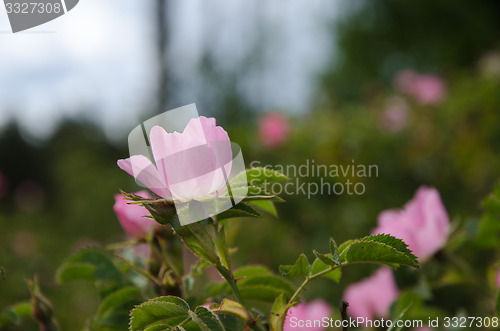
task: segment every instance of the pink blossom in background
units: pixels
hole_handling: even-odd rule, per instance
[[[275,112],[271,112],[262,115],[259,120],[259,134],[261,143],[265,146],[273,147],[278,146],[285,142],[288,137],[290,126],[289,119],[282,114]]]
[[[395,75],[395,85],[396,89],[415,98],[417,102],[423,105],[432,105],[440,102],[446,97],[446,87],[443,81],[439,76],[430,74],[422,75],[412,70],[402,70]]]
[[[400,131],[407,125],[408,119],[408,115],[409,111],[408,106],[406,102],[403,98],[399,97],[395,97],[390,99],[385,109],[382,114],[381,121],[381,126],[389,132],[394,133]]]
[[[500,287],[500,270],[498,270],[496,274],[496,284],[499,289]]]
[[[391,304],[395,301],[399,294],[399,292],[391,269],[387,267],[382,267],[371,276],[357,283],[351,285],[344,291],[344,301],[349,303],[348,311],[349,315],[355,318],[360,317],[364,317],[368,319],[373,319],[377,317],[384,318],[388,317]]]
[[[177,132],[167,133],[161,126],[155,126],[151,129],[149,137],[154,158],[154,165],[145,155],[134,155],[126,159],[118,160],[118,166],[154,192],[165,199],[186,200],[204,197],[214,193],[219,189],[226,187],[224,174],[219,169],[223,165],[227,175],[231,172],[232,150],[227,132],[221,127],[216,125],[215,119],[201,116],[189,121],[182,133]]]
[[[159,224],[152,219],[145,217],[151,215],[146,208],[138,204],[130,204],[131,201],[126,199],[122,194],[117,194],[115,197],[115,203],[113,208],[123,229],[130,237],[139,239],[144,238]],[[148,191],[140,191],[135,193],[135,194],[145,198],[149,197]]]
[[[394,84],[396,89],[400,92],[409,94],[413,87],[413,85],[418,76],[418,73],[413,70],[409,69],[405,69],[407,70],[402,70],[396,73],[395,77],[394,78]]]
[[[316,299],[308,303],[304,302],[294,306],[289,309],[285,319],[283,331],[303,330],[320,331],[326,330],[322,326],[321,328],[321,324],[316,326],[308,327],[294,327],[290,320],[303,321],[313,321],[310,323],[314,323],[314,321],[319,321],[320,324],[323,317],[330,317],[332,313],[332,308],[325,301],[320,299]]]
[[[431,256],[444,246],[448,237],[450,229],[450,224],[448,215],[440,197],[439,193],[436,189],[422,186],[417,191],[413,199],[407,203],[403,209],[399,210],[387,210],[380,213],[378,217],[378,226],[374,229],[373,234],[377,234],[386,233],[401,239],[407,243],[412,251],[419,259],[424,260]]]

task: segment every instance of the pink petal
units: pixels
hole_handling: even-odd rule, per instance
[[[148,158],[142,155],[134,155],[129,158],[118,160],[117,163],[119,167],[152,191],[165,199],[172,199],[171,194],[166,183],[162,178],[155,167]]]
[[[150,141],[158,170],[163,181],[168,182],[169,187],[175,199],[182,200],[205,196],[214,193],[220,188],[224,188],[226,184],[222,167],[228,176],[231,169],[232,152],[228,134],[220,127],[216,127],[214,118],[198,117],[190,120],[183,133],[168,133],[162,128],[158,126],[153,127],[150,134]]]
[[[389,310],[391,305],[395,300],[399,294],[391,269],[386,267],[383,267],[378,270],[370,277],[348,287],[345,292],[343,299],[349,303],[348,312],[352,317],[364,317],[368,319],[373,319],[376,317],[381,317],[385,318],[389,316]]]
[[[130,237],[137,238],[143,238],[159,224],[155,221],[145,216],[151,215],[146,208],[137,204],[130,204],[130,201],[125,199],[125,197],[121,194],[117,194],[115,197],[115,203],[113,208],[123,229]],[[136,192],[137,195],[144,197],[149,197],[149,194],[145,191]]]

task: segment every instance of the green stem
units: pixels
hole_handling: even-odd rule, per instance
[[[305,279],[299,287],[292,296],[288,302],[288,304],[291,304],[295,302],[298,298],[304,289],[309,283],[309,282],[326,274],[342,266],[343,265],[334,265],[327,269],[312,275],[306,277]]]
[[[253,316],[250,310],[244,301],[235,282],[233,274],[227,269],[223,265],[219,265],[215,267],[218,271],[224,278],[230,286],[236,299],[245,309],[247,313],[247,325],[254,330],[261,331],[263,330],[256,324],[256,320]]]
[[[132,262],[121,256],[117,254],[114,255],[117,257],[130,267],[132,269],[140,274],[153,283],[158,286],[161,286],[161,283],[154,277],[145,271],[135,266]]]

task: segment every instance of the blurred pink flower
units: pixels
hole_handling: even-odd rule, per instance
[[[408,119],[408,106],[406,102],[403,98],[399,97],[395,97],[390,99],[387,106],[382,115],[381,121],[381,125],[389,132],[393,133],[397,132],[401,130],[406,126]]]
[[[289,131],[290,127],[289,119],[285,116],[279,113],[275,112],[271,112],[262,115],[259,120],[259,133],[260,139],[262,144],[266,146],[273,147],[278,146],[285,142],[288,136]]]
[[[407,203],[402,210],[387,210],[380,213],[378,217],[378,226],[374,229],[373,234],[377,234],[384,233],[392,235],[405,241],[416,256],[424,260],[436,253],[446,242],[450,229],[450,222],[445,208],[441,200],[439,193],[436,189],[422,186],[417,191],[413,199]]]
[[[496,284],[499,289],[500,287],[500,270],[498,270],[496,274]]]
[[[131,201],[125,199],[125,197],[121,194],[117,194],[115,197],[115,203],[113,208],[123,229],[130,237],[140,239],[138,238],[143,238],[156,227],[158,223],[152,219],[145,217],[151,215],[146,208],[138,204],[130,204]],[[148,191],[140,191],[135,194],[145,198],[149,197]]]
[[[436,104],[443,100],[446,94],[446,88],[444,83],[440,77],[436,75],[421,75],[412,70],[402,70],[395,75],[395,83],[396,89],[403,93],[410,95],[423,105],[429,105]]]
[[[320,299],[315,300],[308,303],[301,303],[290,308],[288,311],[285,319],[283,331],[302,330],[306,330],[319,331],[326,330],[321,325],[322,318],[326,317],[330,317],[332,313],[332,309],[325,301]],[[314,325],[314,321],[316,321],[317,326],[306,327],[307,324],[304,324],[304,327],[296,327],[293,323],[299,323],[300,320],[300,323],[310,321],[311,325]]]
[[[348,312],[353,318],[362,317],[369,319],[373,319],[377,317],[385,318],[388,317],[390,307],[397,297],[399,292],[392,273],[391,269],[387,267],[382,267],[371,276],[355,284],[350,285],[344,292],[344,300],[349,303]]]
[[[220,188],[225,188],[226,183],[224,173],[216,170],[224,166],[227,175],[231,170],[232,150],[227,132],[221,127],[216,125],[215,118],[200,117],[191,119],[182,133],[177,132],[167,133],[161,126],[155,126],[151,129],[149,137],[155,165],[145,155],[134,155],[126,159],[118,160],[118,166],[154,192],[165,199],[188,200],[213,194]]]

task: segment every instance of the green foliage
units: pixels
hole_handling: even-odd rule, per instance
[[[323,272],[329,269],[331,269],[331,265],[323,263],[320,259],[316,258],[311,266],[311,270],[310,275],[315,275],[321,273],[322,273],[321,277],[329,279],[335,281],[333,282],[339,283],[341,278],[342,273],[340,268],[337,268],[329,272],[325,273],[323,273]]]
[[[99,289],[102,295],[104,295],[118,288],[123,285],[124,281],[122,274],[111,260],[108,254],[96,248],[86,248],[79,251],[65,261],[58,270],[56,278],[61,284],[69,281],[80,280],[90,281],[94,282]]]
[[[262,186],[267,183],[267,184],[279,181],[284,181],[290,179],[282,173],[271,169],[259,167],[254,167],[246,171],[246,175],[248,183],[251,186],[257,187]],[[236,176],[235,181],[240,180]]]
[[[146,330],[149,328],[155,326],[172,327],[182,323],[185,319],[189,317],[189,313],[190,309],[188,304],[183,299],[172,296],[165,296],[152,299],[139,305],[131,311],[130,328],[128,328],[132,331]]]
[[[22,319],[26,319],[31,317],[32,309],[32,305],[31,301],[24,301],[12,305],[7,307],[0,312],[0,327],[14,324],[15,325],[19,325]]]
[[[269,302],[273,302],[277,296],[284,292],[286,297],[291,297],[294,291],[293,286],[288,281],[281,277],[272,273],[269,269],[261,266],[246,266],[234,271],[234,277],[237,281],[236,284],[240,292],[243,299]],[[230,286],[226,283],[221,283],[211,287],[209,291],[209,296],[228,295],[232,292]]]
[[[138,331],[163,330],[167,329],[178,330],[184,330],[187,325],[192,325],[191,321],[203,331],[221,331],[225,330],[218,316],[211,310],[201,306],[196,307],[194,311],[190,309],[189,305],[183,299],[172,296],[165,296],[152,299],[139,305],[132,310],[129,330],[134,331]]]
[[[341,245],[339,249],[340,254],[339,257],[341,263],[369,262],[386,264],[394,267],[401,264],[413,267],[418,267],[418,262],[416,257],[407,247],[409,246],[402,241],[402,240],[386,234],[380,234],[376,235],[368,236],[361,239],[349,241]]]
[[[224,331],[225,329],[217,315],[213,312],[205,307],[200,306],[196,307],[195,311],[189,311],[189,314],[193,321],[200,327],[202,331]]]
[[[222,301],[218,311],[219,312],[223,314],[229,314],[239,318],[247,323],[247,324],[252,322],[249,318],[248,313],[245,309],[240,303],[224,298]]]
[[[476,241],[479,246],[492,248],[497,247],[500,243],[500,184],[497,184],[493,191],[487,198],[483,200],[483,207],[485,212],[482,218],[479,230]]]
[[[282,330],[286,315],[289,309],[292,305],[292,303],[287,303],[284,293],[283,293],[276,298],[272,306],[269,322],[271,327],[271,331],[278,331]]]
[[[279,269],[280,273],[284,276],[290,277],[297,276],[306,276],[310,275],[310,266],[307,257],[303,254],[301,254],[297,260],[294,265],[283,265],[279,267]]]
[[[130,310],[136,305],[141,303],[143,301],[143,297],[138,289],[134,287],[124,287],[106,296],[101,303],[96,314],[90,322],[91,328],[93,330],[125,330],[128,326],[128,319]]]

